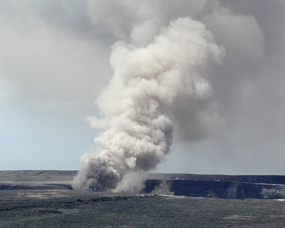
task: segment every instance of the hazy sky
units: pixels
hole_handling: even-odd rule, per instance
[[[120,40],[136,42],[142,46],[147,45],[163,26],[180,17],[190,17],[205,24],[207,30],[212,32],[218,45],[224,47],[225,55],[220,65],[211,67],[208,78],[213,90],[213,98],[222,122],[209,136],[192,140],[193,129],[187,127],[188,114],[182,115],[177,127],[183,123],[183,131],[174,131],[174,141],[171,154],[166,163],[159,165],[157,172],[217,173],[226,174],[285,174],[284,162],[285,158],[285,66],[284,62],[285,56],[285,2],[272,0],[233,0],[229,1],[199,0],[195,1],[175,0],[136,1],[124,0],[94,1],[87,0],[1,0],[0,5],[0,170],[37,169],[79,169],[81,165],[79,159],[85,152],[97,150],[93,138],[98,134],[84,121],[86,116],[98,115],[98,111],[94,104],[96,98],[112,76],[110,61],[111,45]]]

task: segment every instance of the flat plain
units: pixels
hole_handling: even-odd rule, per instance
[[[120,193],[122,194],[81,192],[73,191],[70,187],[70,182],[75,172],[69,171],[25,171],[9,172],[0,172],[0,227],[102,227],[215,227],[285,227],[285,201],[281,199],[229,199],[198,197],[180,196],[153,193],[145,194],[134,194]]]

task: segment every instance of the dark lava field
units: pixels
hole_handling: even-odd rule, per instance
[[[76,171],[0,171],[0,227],[102,227],[220,227],[273,227],[280,228],[285,227],[285,176],[231,176],[209,175],[171,174],[149,174],[143,191],[135,194],[125,193],[116,194],[112,193],[94,193],[73,191],[69,185]]]

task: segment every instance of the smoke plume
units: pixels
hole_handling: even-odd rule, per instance
[[[94,141],[100,148],[100,153],[85,154],[81,159],[83,167],[73,181],[73,188],[78,190],[91,191],[106,191],[115,189],[126,174],[144,172],[155,169],[158,164],[166,161],[171,150],[173,127],[184,109],[192,109],[188,120],[193,122],[193,139],[195,139],[195,131],[205,134],[212,129],[208,127],[209,119],[213,122],[219,121],[215,108],[207,104],[212,94],[211,87],[207,79],[206,69],[214,63],[220,62],[224,52],[222,47],[216,45],[213,35],[206,29],[205,25],[190,18],[180,18],[171,22],[168,27],[163,27],[150,43],[144,46],[138,44],[138,42],[130,43],[123,41],[113,44],[110,62],[113,70],[113,77],[98,98],[96,103],[99,107],[101,118],[93,117],[87,117],[88,122],[101,133]]]

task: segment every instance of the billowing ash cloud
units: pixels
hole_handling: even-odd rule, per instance
[[[190,17],[203,23],[214,35],[216,43],[225,49],[226,56],[221,64],[208,70],[209,62],[193,68],[210,83],[214,96],[208,88],[206,97],[182,94],[176,94],[171,105],[164,105],[173,124],[173,152],[167,161],[157,166],[157,172],[247,175],[284,175],[285,119],[285,76],[285,32],[284,28],[285,14],[285,0],[268,1],[252,0],[188,0],[106,0],[57,0],[1,0],[0,5],[0,149],[0,168],[7,169],[79,169],[78,158],[84,150],[92,150],[94,132],[83,121],[85,116],[92,114],[99,116],[93,102],[112,76],[112,70],[110,66],[110,46],[120,39],[126,42],[118,44],[112,49],[117,53],[125,48],[129,54],[145,50],[149,51],[148,45],[157,45],[153,39],[160,34],[160,29],[178,18]],[[121,102],[117,94],[109,97],[106,92],[96,103],[101,107],[102,117],[100,121],[90,117],[92,126],[106,130],[113,116],[118,117],[115,111],[107,111],[107,100],[118,99],[113,105]],[[117,76],[124,66],[129,71],[125,62],[127,55],[120,57],[114,53],[112,63]],[[130,174],[124,176],[118,188],[122,189],[129,186],[123,182],[127,179],[134,184]],[[81,160],[86,163],[88,158],[96,155],[85,155]],[[220,120],[220,115],[223,119],[223,124],[216,128]],[[87,179],[82,173],[82,187]],[[173,57],[168,52],[164,61]],[[191,60],[181,59],[191,65]],[[184,39],[177,31],[177,38]],[[106,148],[101,146],[98,154]],[[123,72],[120,77],[127,77]]]
[[[192,107],[189,118],[193,125],[192,140],[208,133],[211,129],[208,125],[214,126],[220,120],[211,102],[211,87],[206,77],[208,68],[214,63],[220,62],[224,52],[222,48],[216,45],[212,33],[206,30],[205,25],[189,18],[180,18],[171,22],[168,27],[163,27],[150,44],[143,46],[138,42],[128,43],[121,41],[114,44],[112,48],[111,63],[113,70],[113,77],[98,99],[97,103],[102,118],[88,117],[91,126],[102,132],[94,141],[101,149],[101,153],[85,154],[81,159],[84,165],[74,180],[73,185],[74,189],[89,191],[105,191],[115,189],[126,174],[137,172],[143,172],[154,169],[160,163],[166,161],[172,142],[172,134],[174,125],[184,109]]]

